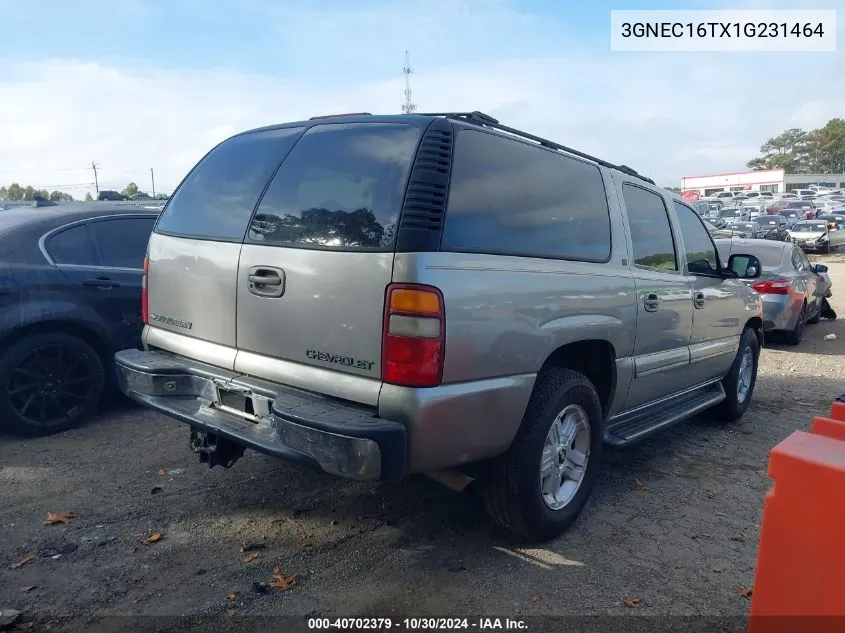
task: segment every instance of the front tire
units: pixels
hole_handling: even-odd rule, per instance
[[[721,381],[726,395],[726,399],[711,409],[713,416],[728,422],[732,422],[741,418],[748,409],[756,383],[757,371],[759,362],[760,346],[757,334],[752,328],[747,327],[743,332],[737,354],[729,372]]]
[[[86,421],[97,410],[104,388],[105,380],[102,362],[95,350],[79,338],[63,333],[43,333],[27,336],[13,343],[0,358],[0,429],[11,434],[27,437],[50,435],[72,428]]]
[[[603,444],[603,415],[600,401],[594,386],[584,375],[568,369],[548,368],[539,375],[518,432],[509,450],[503,455],[491,461],[482,485],[486,509],[495,523],[515,536],[534,541],[543,541],[557,537],[574,523],[586,503],[598,471]]]

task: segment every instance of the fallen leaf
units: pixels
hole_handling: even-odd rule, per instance
[[[638,491],[643,491],[647,490],[647,488],[644,483],[640,480],[639,479],[635,479],[635,490]]]
[[[541,599],[542,598],[538,595],[533,595],[531,598],[532,602],[536,603],[540,601]]]
[[[164,538],[164,534],[159,532],[155,532],[140,541],[143,544],[148,545],[156,543],[160,541]]]
[[[161,467],[158,471],[158,475],[160,476],[164,476],[166,475],[166,471],[162,468]]]
[[[253,552],[242,558],[241,561],[243,564],[249,563],[255,560],[260,556],[258,552]]]
[[[29,586],[25,586],[21,587],[20,591],[23,593],[27,593],[35,589],[39,588],[39,586],[37,585],[33,585]]]
[[[152,488],[151,493],[152,494],[154,495],[159,493],[163,491],[163,488],[159,486],[157,486]]]
[[[44,524],[45,525],[69,524],[74,514],[70,511],[62,511],[60,512],[48,512]]]
[[[739,596],[745,598],[749,598],[752,596],[753,592],[753,588],[744,586],[740,588],[739,592]]]
[[[255,550],[262,549],[266,548],[266,544],[262,543],[242,543],[240,549],[240,553],[243,554]]]
[[[10,565],[10,569],[17,569],[23,566],[32,561],[36,557],[29,555],[19,561]]]
[[[29,621],[31,622],[27,622],[19,623],[15,627],[19,630],[28,630],[34,627],[35,622]]]
[[[291,576],[286,578],[279,569],[275,569],[272,575],[273,580],[268,585],[270,588],[277,589],[284,591],[293,588],[297,583],[296,574],[292,574]]]
[[[631,599],[627,599],[623,600],[624,605],[628,608],[634,608],[641,603],[641,599],[637,598],[629,598]]]
[[[239,596],[239,592],[237,591],[233,591],[228,594],[227,593],[226,599],[230,601],[232,601],[237,600]]]

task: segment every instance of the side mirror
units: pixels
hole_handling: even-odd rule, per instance
[[[740,254],[734,254],[729,257],[727,269],[739,278],[748,279],[754,279],[760,277],[762,270],[761,264],[758,258],[752,255]]]
[[[813,271],[818,274],[823,273],[827,273],[829,268],[825,265],[821,264],[817,264],[813,266]]]

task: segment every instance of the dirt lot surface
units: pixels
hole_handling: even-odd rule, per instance
[[[187,614],[338,615],[386,614],[465,615],[702,614],[731,616],[748,614],[749,602],[740,591],[752,585],[763,497],[771,483],[766,474],[768,450],[796,429],[807,429],[813,416],[829,411],[831,399],[845,390],[845,320],[809,325],[804,342],[795,348],[771,344],[763,352],[752,408],[738,424],[726,424],[698,419],[674,427],[633,448],[609,453],[589,504],[574,528],[555,541],[538,547],[515,546],[491,527],[477,501],[422,477],[389,486],[345,482],[250,452],[230,470],[203,467],[189,450],[186,426],[122,401],[109,405],[94,422],[70,432],[33,441],[0,436],[0,608],[14,608],[40,629],[61,618],[108,614],[165,615]],[[845,254],[816,258],[830,265],[834,292],[832,304],[845,317]],[[291,590],[259,591],[276,569],[299,580]],[[72,511],[69,525],[43,525],[48,512]],[[148,545],[139,541],[158,532],[162,540]],[[240,553],[241,544],[261,546],[253,552]],[[639,599],[633,608],[624,606],[625,599]],[[831,332],[837,341],[823,340]]]

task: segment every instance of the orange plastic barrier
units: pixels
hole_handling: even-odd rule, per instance
[[[814,434],[797,431],[773,448],[770,454],[769,475],[776,483],[766,496],[749,626],[749,633],[779,631],[845,631],[845,470],[845,441],[830,438],[827,432],[840,433],[839,427],[824,422],[814,423],[825,434]]]
[[[822,417],[817,417],[813,419],[811,433],[824,436],[834,439],[845,441],[845,420],[840,420]]]
[[[834,400],[831,407],[831,413],[830,417],[837,420],[845,421],[845,400]]]

